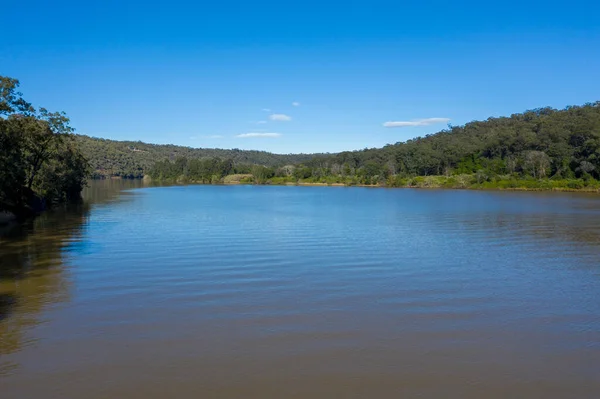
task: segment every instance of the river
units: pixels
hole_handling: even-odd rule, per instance
[[[175,397],[232,398],[384,398],[411,397],[480,398],[600,398],[600,196],[577,194],[323,187],[197,186],[145,187],[141,181],[97,181],[86,189],[84,205],[47,213],[23,227],[2,230],[0,240],[0,392],[2,399],[33,398],[156,398]]]

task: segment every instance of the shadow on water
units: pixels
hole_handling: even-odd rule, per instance
[[[142,181],[105,181],[93,183],[83,191],[83,203],[62,207],[43,214],[37,218],[21,224],[14,224],[0,227],[0,357],[18,351],[24,347],[32,344],[36,341],[28,337],[28,330],[44,322],[43,311],[48,307],[69,300],[71,285],[66,259],[69,249],[82,240],[91,209],[96,206],[113,201],[123,189],[142,187]],[[0,375],[14,369],[15,365],[0,362]]]
[[[11,294],[0,294],[0,321],[1,321],[8,317],[12,308],[16,302],[16,296]]]
[[[27,330],[43,322],[41,313],[48,306],[68,300],[70,288],[68,273],[64,266],[65,249],[81,236],[82,229],[86,222],[90,207],[87,203],[80,205],[54,211],[22,225],[13,226],[0,237],[0,356],[17,351],[26,345],[32,343],[27,337]],[[0,372],[4,369],[0,363]]]

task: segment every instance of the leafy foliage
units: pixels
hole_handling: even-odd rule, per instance
[[[474,175],[479,184],[492,181],[500,176],[510,176],[514,178],[551,179],[600,179],[600,101],[579,106],[570,106],[562,110],[539,108],[510,116],[471,122],[463,126],[453,126],[434,134],[381,148],[339,153],[332,156],[315,158],[297,167],[297,178],[308,179],[331,177],[339,178],[354,177],[362,184],[385,184],[391,176],[407,177],[439,175],[448,176],[466,174]]]
[[[210,158],[227,159],[237,165],[245,164],[252,165],[261,165],[270,167],[307,161],[321,155],[315,154],[274,154],[262,151],[254,151],[235,149],[228,150],[223,149],[194,148],[171,145],[148,144],[143,142],[117,141],[78,135],[76,139],[84,155],[89,161],[94,173],[94,177],[99,178],[115,176],[126,178],[140,178],[149,173],[156,162],[167,160],[174,161],[180,157],[191,159],[206,159]]]
[[[231,159],[222,160],[218,158],[192,159],[188,159],[184,157],[179,157],[173,162],[166,160],[157,162],[151,170],[149,174],[153,180],[176,180],[193,181],[201,183],[216,183],[225,176],[231,174],[244,172],[246,170],[236,170]],[[247,167],[242,168],[247,170]]]
[[[7,209],[22,206],[33,192],[54,202],[77,197],[84,183],[89,165],[95,178],[111,177],[138,178],[148,175],[157,180],[178,180],[212,183],[223,181],[225,176],[235,175],[241,177],[227,181],[250,182],[261,184],[288,184],[298,183],[426,187],[531,188],[566,188],[575,189],[596,187],[600,174],[600,102],[568,107],[562,110],[545,107],[505,117],[470,122],[462,126],[451,126],[437,133],[380,148],[330,154],[275,154],[259,151],[212,149],[150,144],[139,142],[108,140],[73,134],[65,113],[51,113],[44,109],[35,110],[17,91],[19,81],[0,76],[0,207]],[[554,183],[539,183],[551,179]]]
[[[22,94],[17,91],[19,80],[0,76],[0,210],[8,210],[21,215],[32,208],[41,208],[43,201],[50,204],[78,198],[87,178],[87,162],[76,147],[68,119],[64,113],[52,113],[43,108],[37,110],[22,98]]]
[[[158,178],[181,179],[212,183],[229,173],[251,173],[253,184],[317,184],[382,185],[394,187],[496,188],[517,189],[598,189],[600,174],[600,101],[593,104],[567,107],[563,110],[541,108],[502,118],[490,118],[485,121],[475,121],[462,126],[453,126],[434,134],[381,148],[327,155],[316,155],[304,161],[294,162],[294,158],[284,159],[290,163],[283,165],[249,165],[233,163],[235,167],[211,169],[210,165],[223,161],[217,159],[202,161],[202,171],[198,172],[187,159],[183,158],[174,163],[166,162],[158,164],[151,174]]]

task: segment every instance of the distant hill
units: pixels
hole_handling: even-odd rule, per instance
[[[557,179],[569,179],[600,180],[600,101],[579,106],[570,106],[560,110],[547,107],[530,110],[509,116],[470,122],[462,126],[451,126],[437,133],[378,148],[329,154],[295,154],[281,155],[258,151],[211,149],[197,149],[172,145],[156,145],[139,142],[114,141],[77,135],[82,151],[90,162],[97,176],[143,177],[159,161],[168,160],[173,161],[180,156],[187,159],[184,163],[196,159],[218,158],[232,164],[235,173],[250,173],[253,165],[265,166],[264,176],[308,180],[319,182],[351,182],[355,184],[405,185],[404,179],[419,176],[441,176],[470,175],[476,184],[495,184],[499,180],[526,178],[537,180],[548,178]],[[160,168],[164,175],[168,165],[163,163]],[[294,168],[279,168],[285,165],[294,165]]]
[[[478,174],[477,181],[491,181],[500,176],[517,176],[535,179],[552,178],[571,178],[600,179],[600,101],[579,106],[570,106],[560,110],[547,107],[530,110],[507,117],[492,117],[482,121],[474,121],[461,126],[451,126],[437,133],[378,148],[340,153],[303,162],[306,169],[302,172],[304,177],[341,176],[357,176],[359,182],[368,184],[385,180],[390,176],[406,177],[439,175]]]
[[[195,148],[173,145],[166,145],[150,144],[139,141],[118,141],[91,137],[83,135],[76,135],[76,139],[83,154],[89,161],[93,170],[94,177],[109,177],[114,176],[130,178],[136,178],[143,177],[157,161],[166,160],[174,160],[178,157],[185,157],[189,159],[216,158],[232,160],[234,164],[261,165],[269,167],[273,167],[306,162],[321,155],[317,154],[275,154],[263,151],[233,149],[229,150],[225,149]]]

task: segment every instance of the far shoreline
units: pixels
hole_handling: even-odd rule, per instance
[[[373,185],[359,184],[332,183],[314,182],[267,182],[263,183],[234,181],[222,182],[202,182],[190,180],[180,179],[176,181],[168,179],[152,179],[147,175],[140,179],[135,179],[123,178],[116,176],[109,177],[105,179],[90,179],[90,181],[99,180],[141,180],[150,185],[154,185],[158,186],[162,184],[166,186],[171,185],[199,185],[232,186],[248,185],[255,186],[290,186],[313,187],[349,187],[399,189],[452,190],[487,191],[537,192],[577,193],[600,194],[600,188],[594,187],[583,187],[579,188],[561,187],[478,187],[465,187],[434,185],[407,185],[399,186],[380,184]],[[551,180],[542,180],[541,183],[549,182]]]

